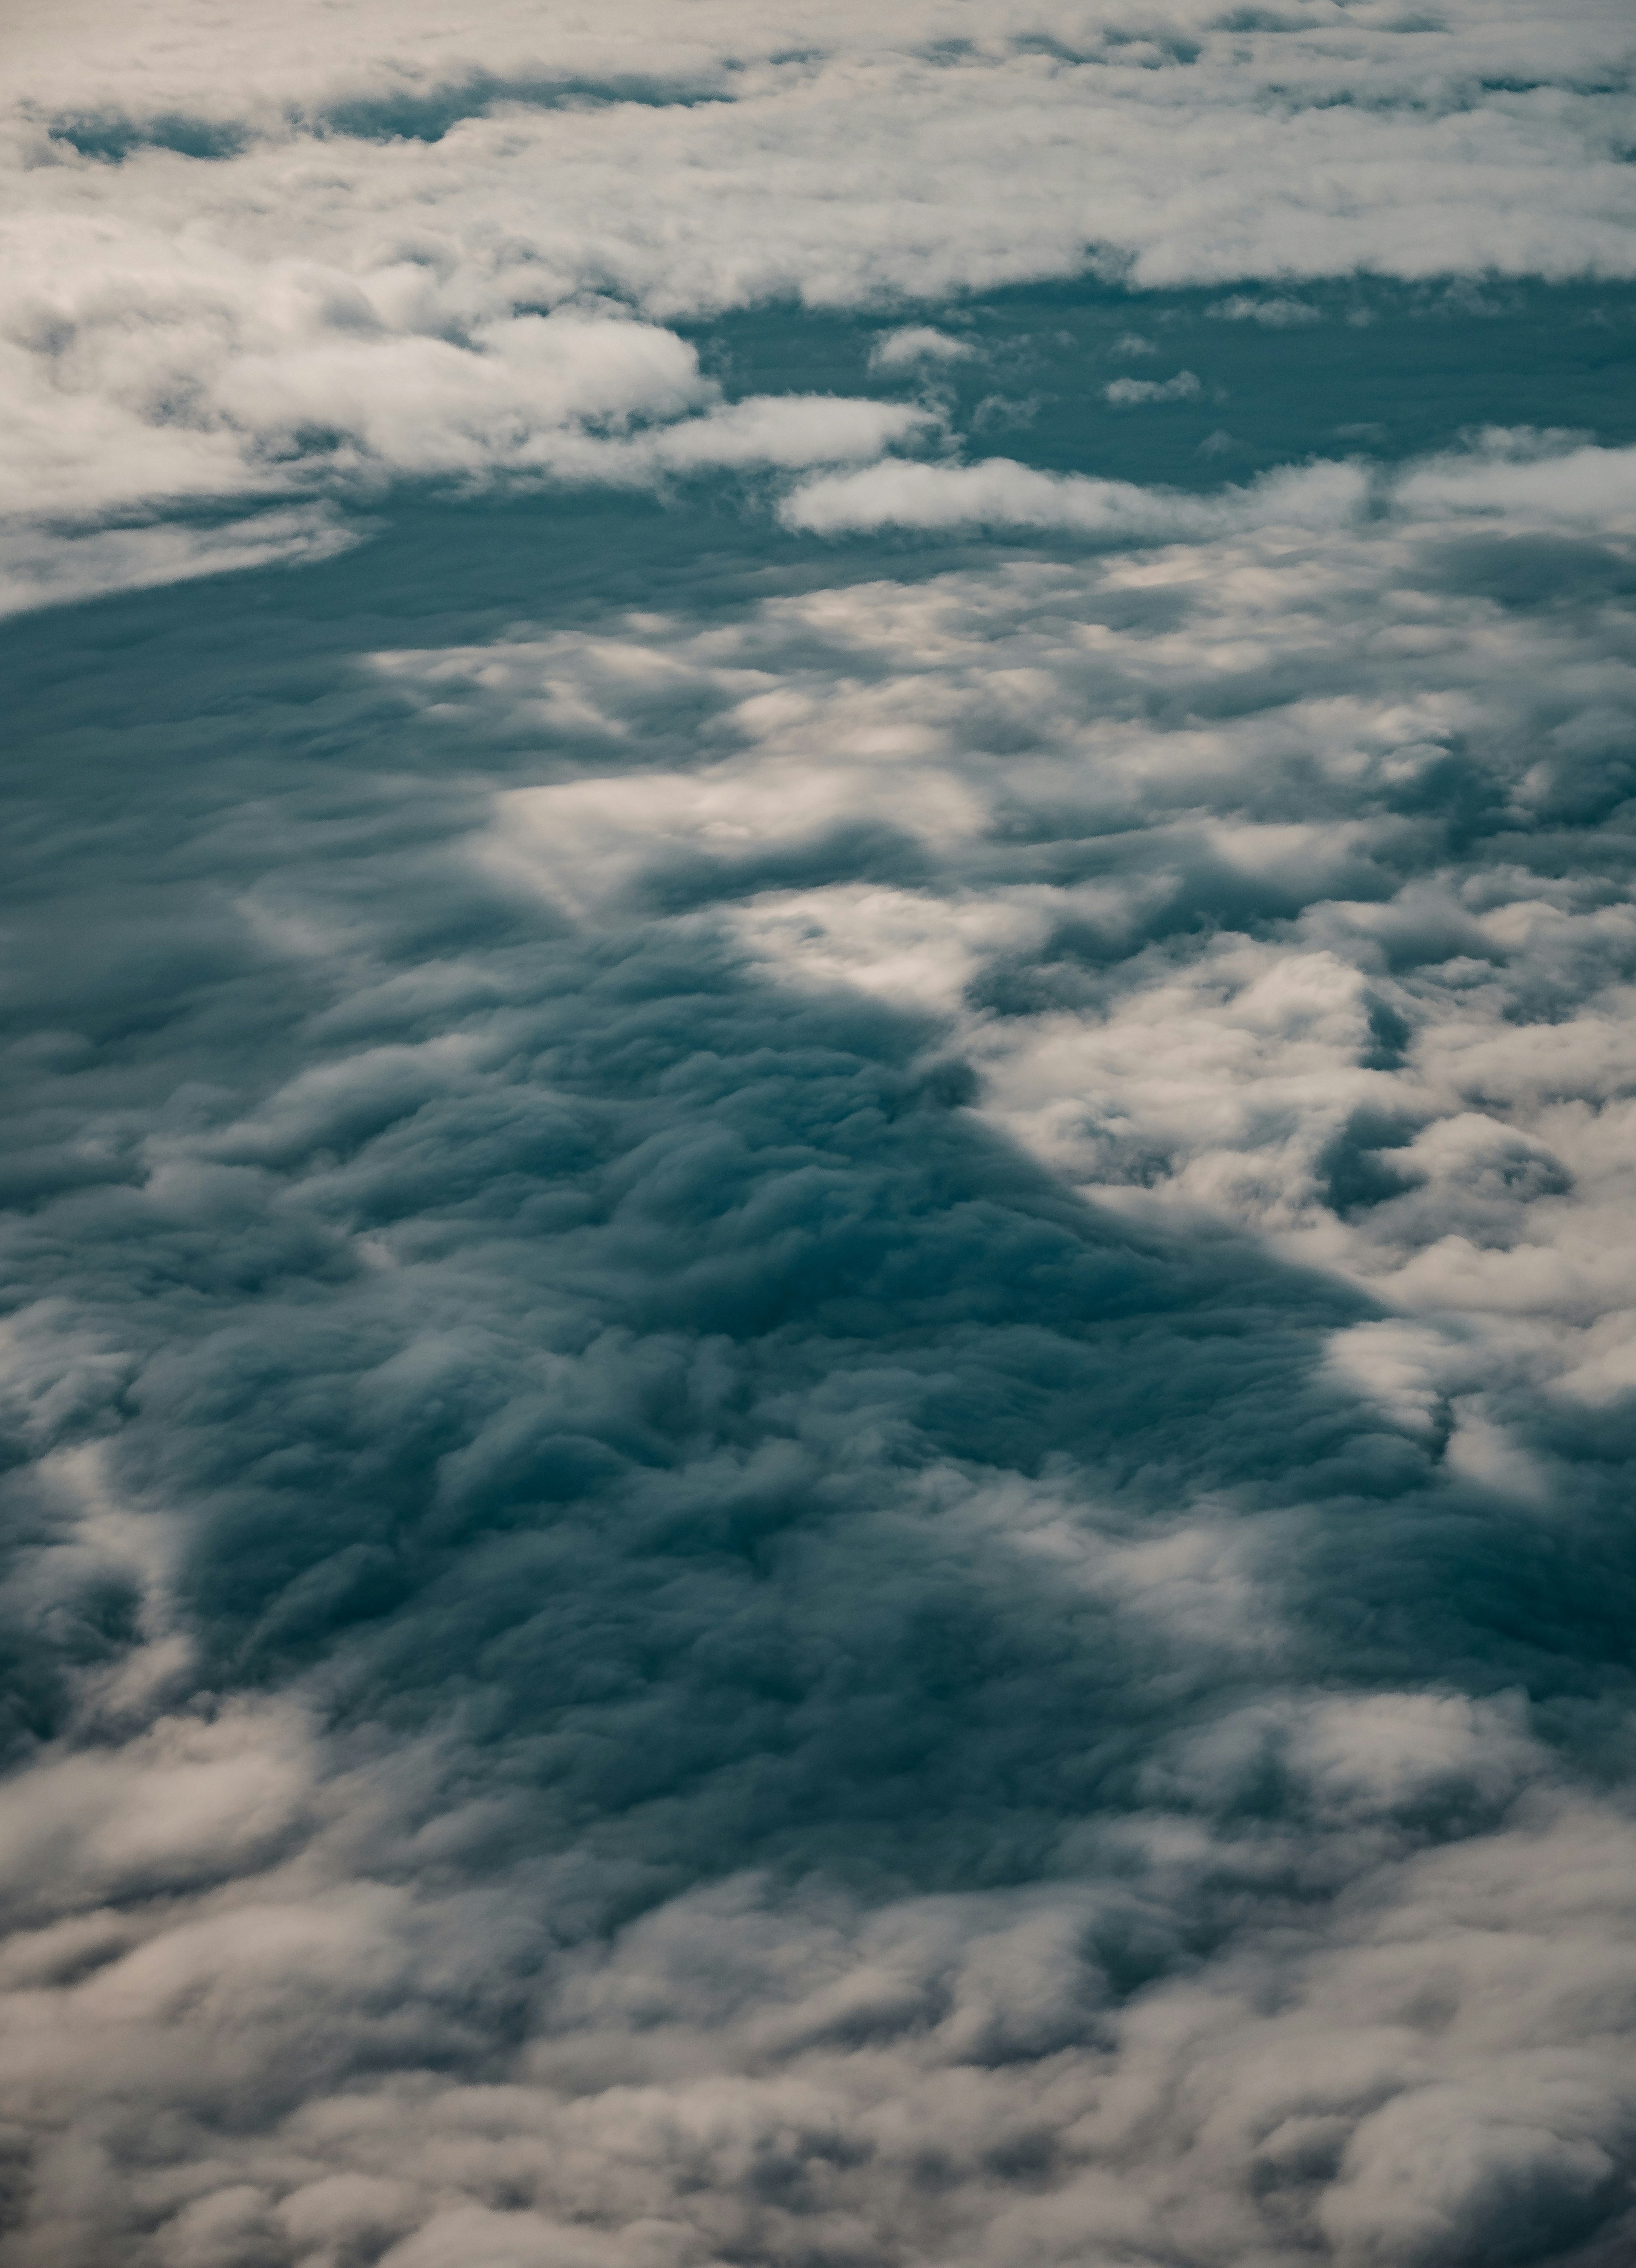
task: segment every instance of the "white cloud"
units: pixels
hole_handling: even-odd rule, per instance
[[[257,2258],[343,2259],[359,2244],[405,2268],[483,2262],[492,2268],[671,2268],[748,2249],[776,2259],[907,2225],[912,2257],[984,2263],[1083,2260],[1087,2226],[1117,2238],[1123,2260],[1296,2263],[1320,2243],[1338,2263],[1418,2262],[1497,2243],[1524,2201],[1550,2230],[1606,2199],[1636,2113],[1612,2014],[1632,1981],[1616,1933],[1628,1920],[1632,1837],[1611,1811],[1548,1799],[1447,1850],[1359,1842],[1358,1804],[1409,1806],[1469,1775],[1490,1794],[1527,1775],[1533,1754],[1507,1711],[1389,1694],[1360,1704],[1319,1703],[1298,1748],[1300,1770],[1321,1786],[1351,1894],[1335,1904],[1308,1896],[1274,1929],[1194,1963],[1190,1976],[1112,2001],[1094,1952],[1101,1931],[1164,1922],[1209,1869],[1243,1902],[1279,1856],[1273,1840],[1152,1814],[1123,1856],[1157,1878],[1134,1912],[1074,1887],[891,1901],[870,1911],[818,1883],[793,1894],[745,1878],[660,1905],[614,1939],[554,1962],[538,2024],[506,2080],[476,2086],[434,2075],[316,2090],[269,2134],[217,2129],[210,2158],[185,2182],[145,2165],[142,2190],[166,2268],[216,2268]],[[306,1989],[313,1961],[338,1983],[349,1959],[413,1997],[417,1982],[384,1904],[322,1947],[246,1909],[236,1957],[261,1983],[221,2009],[246,2029],[242,2049],[288,2053],[276,1977]],[[52,1994],[55,2021],[79,2049],[49,2070],[26,2029],[7,2058],[52,2100],[77,2087],[82,2112],[101,2095],[83,1984]],[[68,2165],[46,2165],[47,2198],[71,2206]],[[421,1955],[446,1959],[452,1911]],[[1005,2176],[1032,2152],[1033,2180]]]
[[[967,466],[887,461],[858,473],[819,476],[800,484],[785,499],[780,514],[788,525],[824,534],[897,526],[937,528],[974,523],[1000,527],[1059,527],[1125,541],[1152,541],[1259,525],[1342,525],[1355,515],[1367,495],[1365,476],[1349,463],[1324,463],[1265,475],[1247,487],[1196,494],[1078,475],[1050,475],[1002,458]]]
[[[185,0],[134,16],[73,0],[30,9],[12,26],[7,241],[14,281],[0,371],[8,508],[27,517],[148,513],[166,499],[309,494],[314,481],[523,471],[587,480],[620,460],[589,446],[610,422],[678,418],[711,400],[670,320],[787,295],[815,306],[874,305],[1080,271],[1091,245],[1141,286],[1373,269],[1389,274],[1629,272],[1632,187],[1618,157],[1617,13],[1583,1],[1542,38],[1537,11],[1463,4],[1410,30],[1382,11],[1316,7],[1280,28],[1228,29],[1191,0],[1152,20],[1101,4],[1067,26],[1023,4],[986,18],[981,41],[944,0],[832,12],[823,26],[714,1],[679,26],[637,10],[599,26],[545,24],[534,9],[498,7],[456,36],[430,8],[295,8],[223,22]],[[886,334],[877,356],[948,359],[963,343],[925,322]],[[1286,322],[1302,302],[1286,292],[1229,296],[1220,311]],[[647,320],[619,323],[575,307],[609,291]],[[47,130],[54,121],[123,158],[84,154]]]
[[[1126,378],[1112,381],[1102,388],[1104,399],[1116,406],[1128,406],[1156,402],[1167,402],[1196,397],[1202,389],[1197,373],[1183,369],[1167,381],[1147,380]]]
[[[1424,462],[1408,472],[1396,489],[1399,510],[1423,514],[1478,514],[1499,518],[1514,512],[1537,520],[1620,525],[1636,510],[1636,449],[1572,445],[1573,437],[1500,433],[1483,436],[1475,448]]]
[[[137,286],[122,282],[113,302],[47,317],[36,305],[20,324],[31,341],[68,334],[42,363],[14,343],[11,357],[26,403],[10,436],[6,503],[24,519],[152,507],[170,495],[370,488],[395,476],[548,476],[590,482],[651,482],[661,470],[726,464],[801,465],[870,456],[925,420],[907,406],[792,396],[725,405],[699,372],[696,351],[667,329],[607,313],[527,315],[475,325],[461,341],[390,327],[331,275],[276,275],[265,300],[255,304],[249,277],[230,279],[243,296],[211,306],[181,292],[163,312],[130,304]]]
[[[871,348],[870,361],[873,367],[892,370],[911,368],[925,363],[947,363],[969,359],[975,350],[970,342],[923,324],[902,327],[882,334]]]
[[[1068,529],[1131,541],[1220,534],[1264,525],[1342,526],[1355,519],[1373,495],[1398,519],[1433,521],[1470,515],[1499,520],[1516,512],[1534,524],[1581,523],[1624,529],[1636,508],[1636,450],[1596,446],[1573,436],[1510,432],[1477,436],[1471,446],[1373,478],[1352,460],[1278,468],[1243,486],[1192,493],[1078,475],[1053,475],[998,457],[967,465],[887,460],[859,472],[819,475],[795,487],[780,507],[786,524],[824,533],[903,526],[934,529],[964,524]],[[1142,381],[1118,381],[1146,401]]]

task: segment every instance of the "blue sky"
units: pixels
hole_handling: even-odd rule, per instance
[[[5,34],[8,301],[0,342],[0,637],[7,680],[0,1537],[0,2204],[23,2268],[1610,2268],[1632,2244],[1632,1978],[1636,735],[1636,201],[1627,11],[1610,4],[962,5],[548,9],[69,3],[16,7]]]

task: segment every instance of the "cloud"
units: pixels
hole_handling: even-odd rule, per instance
[[[1585,444],[1573,435],[1493,432],[1476,436],[1467,448],[1411,463],[1375,483],[1355,461],[1318,461],[1303,468],[1279,468],[1247,484],[1198,493],[1148,487],[1085,475],[1046,473],[1002,458],[966,465],[888,460],[858,472],[822,475],[796,485],[779,507],[787,526],[824,533],[895,526],[934,529],[971,523],[1018,527],[1058,527],[1129,541],[1210,534],[1266,525],[1345,526],[1367,509],[1372,494],[1397,518],[1431,521],[1471,515],[1499,519],[1517,512],[1537,526],[1580,523],[1623,532],[1636,498],[1636,451]]]
[[[1200,393],[1200,382],[1195,373],[1184,369],[1166,381],[1146,380],[1126,378],[1112,381],[1102,388],[1103,398],[1116,406],[1177,401],[1193,398]]]
[[[903,327],[881,335],[871,349],[870,359],[872,366],[886,369],[910,368],[923,363],[946,363],[969,359],[975,350],[970,343],[926,325]]]
[[[1601,816],[1624,794],[1618,497],[1600,526],[1431,506],[1369,514],[1347,468],[1284,477],[1341,502],[1301,519],[1271,484],[1190,502],[1207,524],[1096,559],[1023,558],[391,648],[308,673],[298,732],[250,771],[251,824],[170,718],[123,741],[98,800],[41,769],[60,865],[99,900],[98,954],[48,898],[26,959],[51,1042],[28,1059],[43,1161],[54,1111],[73,1135],[11,1231],[25,1311],[11,1345],[10,1637],[19,1665],[5,2078],[35,2148],[22,2256],[211,2268],[373,2257],[664,2263],[837,2250],[966,2261],[1081,2259],[1088,2227],[1126,2261],[1546,2259],[1624,2243],[1629,1827],[1603,1775],[1617,1747],[1628,1285],[1628,918]],[[122,1032],[158,939],[178,970],[126,1064],[62,1036],[57,988]],[[135,899],[108,811],[166,814]],[[203,648],[191,697],[208,717],[247,665]],[[1024,469],[899,465],[921,493]]]
[[[1249,294],[1234,294],[1206,308],[1206,314],[1221,320],[1253,322],[1267,328],[1279,329],[1307,326],[1323,320],[1319,311],[1308,303],[1283,294],[1258,297]]]
[[[1401,482],[1396,491],[1400,510],[1429,514],[1526,514],[1529,519],[1623,526],[1636,506],[1636,449],[1599,447],[1570,435],[1492,432],[1478,437],[1475,447],[1417,466]]]
[[[1624,274],[1630,185],[1618,11],[1150,8],[789,11],[719,5],[571,24],[498,0],[472,23],[407,0],[263,11],[27,4],[18,16],[12,210],[30,265],[9,316],[13,681],[0,1323],[0,2219],[20,2268],[1611,2268],[1632,2246],[1630,1493],[1633,1401],[1631,453],[1609,430],[1483,429],[1404,461],[1279,463],[1209,490],[1178,486],[1172,420],[1041,414],[1038,464],[960,458],[954,410],[850,393],[860,367],[952,374],[967,332],[1008,387],[1032,350],[998,286],[1100,273],[1041,308],[1161,328],[1226,288],[1234,353],[1287,364],[1301,279],[1352,271]]]
[[[146,526],[94,529],[75,535],[20,528],[0,542],[0,612],[9,613],[95,597],[114,590],[147,587],[277,563],[297,566],[336,556],[365,538],[366,529],[344,523],[332,507],[311,505],[274,509],[220,526],[191,527],[173,521]]]
[[[639,483],[703,465],[822,463],[873,454],[925,420],[904,406],[792,396],[725,404],[699,372],[696,350],[670,331],[607,313],[518,316],[480,326],[458,342],[382,322],[361,295],[321,276],[288,277],[269,307],[173,304],[151,328],[134,314],[123,288],[110,319],[80,323],[48,379],[31,371],[24,350],[12,357],[33,391],[12,437],[10,506],[34,527],[45,518],[147,508],[183,495],[371,490],[394,475],[477,481],[502,476]],[[346,303],[338,320],[322,295],[331,284]]]
[[[1003,11],[973,48],[940,0],[836,15],[814,49],[809,25],[728,6],[622,33],[541,25],[535,12],[499,6],[461,41],[426,10],[284,11],[276,26],[203,26],[189,0],[131,30],[81,0],[65,11],[33,8],[15,30],[8,208],[15,282],[0,369],[11,457],[0,484],[22,520],[141,518],[190,500],[298,496],[384,477],[634,477],[634,453],[597,449],[611,427],[682,417],[714,399],[673,323],[775,299],[873,310],[1097,269],[1144,288],[1367,269],[1390,275],[1627,273],[1629,169],[1618,165],[1619,41],[1602,10],[1572,10],[1545,41],[1530,15],[1462,5],[1429,29],[1352,9],[1236,30],[1190,4],[1151,24],[1100,6],[1066,40],[1029,4]],[[923,320],[885,333],[877,355],[949,356],[957,341]],[[1216,306],[1263,321],[1304,305],[1288,292],[1239,291]],[[1174,160],[1154,173],[1155,134]]]
[[[1330,463],[1266,475],[1248,487],[1198,494],[1151,488],[1083,475],[1050,475],[1002,458],[968,466],[889,461],[858,473],[822,475],[800,483],[785,498],[779,512],[787,526],[824,533],[895,526],[935,528],[975,523],[996,526],[1065,528],[1116,541],[1137,541],[1265,524],[1321,525],[1345,522],[1361,508],[1367,492],[1362,474],[1351,464]]]

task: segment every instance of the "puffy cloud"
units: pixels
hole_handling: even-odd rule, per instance
[[[1474,449],[1414,468],[1399,485],[1398,498],[1403,510],[1431,515],[1521,513],[1535,523],[1555,520],[1623,527],[1636,507],[1636,450],[1598,447],[1573,435],[1492,432],[1481,436]]]
[[[1372,506],[1414,520],[1453,519],[1461,515],[1525,515],[1531,525],[1588,523],[1624,532],[1636,502],[1636,450],[1598,446],[1572,434],[1491,431],[1472,437],[1471,446],[1372,478],[1351,460],[1279,468],[1243,487],[1202,492],[1168,490],[1080,474],[1054,474],[997,457],[972,464],[884,462],[858,472],[819,475],[795,487],[779,508],[787,526],[825,533],[896,526],[932,529],[974,523],[999,527],[1063,528],[1120,542],[1215,534],[1261,526],[1319,526],[1345,524]],[[1120,403],[1176,399],[1175,384],[1124,379],[1104,389]]]
[[[1325,526],[1345,521],[1364,507],[1369,488],[1364,473],[1343,461],[1278,469],[1244,489],[1200,494],[1158,489],[1080,474],[1053,475],[1002,458],[969,465],[888,461],[855,473],[821,475],[800,483],[782,503],[779,514],[788,526],[825,534],[894,526],[938,528],[975,523],[998,527],[1062,528],[1123,543],[1257,525]]]
[[[93,304],[55,310],[26,309],[11,352],[19,394],[4,480],[22,556],[41,557],[40,575],[76,596],[129,559],[130,581],[152,580],[167,541],[183,575],[215,549],[258,538],[111,531],[78,538],[61,563],[51,564],[50,520],[135,512],[247,490],[277,496],[322,487],[371,490],[396,475],[470,481],[499,475],[637,485],[706,466],[821,464],[868,457],[917,431],[925,415],[902,405],[795,396],[725,404],[699,372],[696,350],[670,331],[609,312],[521,315],[477,326],[459,341],[382,319],[357,290],[324,273],[278,276],[259,300],[254,279],[234,274],[209,293],[169,277],[160,311],[128,271],[92,279],[68,264],[67,276]]]
[[[908,325],[881,334],[871,350],[871,365],[888,370],[911,368],[920,364],[955,362],[969,358],[975,350],[969,342],[926,325]]]

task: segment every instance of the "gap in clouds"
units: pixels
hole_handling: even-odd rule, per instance
[[[409,87],[289,113],[290,129],[350,140],[437,144],[462,122],[491,116],[511,106],[526,111],[583,110],[626,104],[674,107],[731,99],[730,77],[709,72],[694,83],[633,72],[603,78],[512,79],[483,72],[431,90]],[[251,129],[230,121],[171,114],[134,118],[112,110],[82,116],[54,115],[42,121],[48,137],[82,157],[117,166],[139,151],[155,150],[200,161],[236,158],[250,145]]]
[[[925,388],[941,404],[965,456],[1000,455],[1043,470],[1087,472],[1142,483],[1202,491],[1309,457],[1362,456],[1390,464],[1457,446],[1463,434],[1487,427],[1582,430],[1615,447],[1636,439],[1632,370],[1636,347],[1636,288],[1610,284],[1445,282],[1411,286],[1360,276],[1343,282],[1215,291],[1131,291],[1090,277],[968,298],[938,309],[936,320],[961,356],[930,355],[883,373],[871,350],[893,330],[881,315],[763,307],[677,325],[727,396],[813,391],[848,395]],[[1124,376],[1196,372],[1199,394],[1127,409],[1106,401],[1106,387]],[[1295,305],[1309,320],[1257,320]]]

